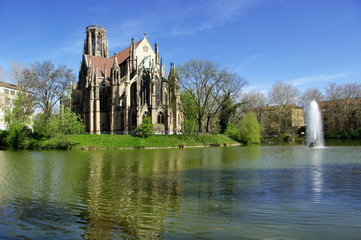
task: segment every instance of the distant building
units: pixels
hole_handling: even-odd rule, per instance
[[[269,135],[284,133],[296,132],[299,128],[305,125],[304,112],[302,107],[290,105],[284,106],[269,106],[258,109],[258,114],[260,117],[259,122],[263,127],[264,131]]]
[[[184,119],[180,98],[179,84],[174,64],[171,64],[170,74],[167,76],[164,65],[159,57],[157,44],[152,48],[144,33],[144,39],[137,42],[132,38],[129,47],[109,57],[108,50],[108,43],[106,37],[106,28],[95,25],[86,27],[86,38],[84,43],[83,58],[80,69],[78,83],[73,85],[71,108],[82,116],[88,132],[98,134],[104,133],[117,134],[131,134],[136,127],[140,125],[145,117],[149,116],[155,127],[155,134],[174,134],[183,132]]]
[[[7,110],[11,110],[13,106],[13,103],[19,91],[18,86],[10,83],[0,81],[0,105],[1,103],[0,112],[0,130],[5,130],[7,126],[5,122],[5,111]]]

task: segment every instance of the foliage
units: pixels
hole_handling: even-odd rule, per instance
[[[261,139],[261,127],[257,120],[256,114],[253,112],[248,112],[243,118],[240,123],[241,127],[240,132],[240,137],[242,142],[251,143],[260,143]]]
[[[351,129],[347,130],[340,130],[338,131],[333,129],[325,131],[324,136],[327,139],[360,139],[361,137],[361,128],[354,130]]]
[[[201,60],[199,59],[195,60],[193,59],[188,62],[178,67],[179,81],[180,85],[183,89],[183,91],[187,91],[193,101],[194,107],[194,112],[189,112],[198,123],[198,132],[203,132],[204,118],[206,123],[206,131],[209,131],[210,120],[218,114],[224,101],[229,97],[233,100],[237,97],[243,87],[246,83],[246,81],[233,72],[227,69],[221,69],[219,65],[207,60]]]
[[[141,125],[136,128],[135,131],[136,136],[143,137],[141,138],[146,138],[152,135],[153,133],[153,125],[152,125],[150,117],[145,117],[142,122]]]
[[[262,114],[264,113],[264,109],[266,106],[266,102],[267,100],[263,93],[259,91],[253,90],[244,94],[243,98],[242,99],[242,108],[243,112],[250,111],[250,110],[255,112],[257,117],[258,121],[261,122]]]
[[[6,138],[8,134],[9,133],[5,130],[0,130],[0,146],[6,146]]]
[[[12,148],[16,149],[20,149],[25,148],[26,142],[30,138],[32,133],[30,129],[26,126],[17,123],[13,123],[8,126],[7,135],[5,139],[6,145]]]
[[[256,114],[253,112],[249,112],[245,114],[245,115],[241,120],[239,124],[238,128],[235,126],[231,124],[228,127],[225,133],[230,137],[236,141],[248,144],[253,143],[260,143],[261,139],[261,127],[258,122],[257,119]]]
[[[241,104],[234,104],[229,95],[227,97],[223,103],[222,103],[219,115],[219,117],[220,133],[224,133],[226,130],[228,126],[231,116],[235,114],[237,109],[237,107]]]
[[[128,135],[105,135],[83,134],[79,135],[71,135],[70,138],[72,142],[77,142],[77,146],[71,146],[71,148],[82,149],[108,149],[131,148],[161,147],[204,146],[222,146],[234,144],[238,143],[227,136],[223,134],[190,134],[168,135],[153,135],[146,138],[136,137]],[[58,148],[56,139],[49,139],[42,142],[41,147],[48,149],[56,149]]]
[[[85,127],[80,116],[73,112],[72,112],[70,108],[65,108],[61,113],[61,114],[56,116],[52,116],[49,120],[49,132],[53,138],[58,138],[59,140],[59,144],[60,148],[68,148],[72,143],[69,137],[70,135],[75,134],[80,134],[85,132]]]
[[[8,108],[4,111],[5,115],[5,121],[7,125],[7,134],[5,139],[6,145],[11,147],[15,149],[23,148],[24,143],[27,138],[31,137],[31,130],[28,126],[30,125],[33,110],[30,103],[30,106],[27,105],[28,101],[25,94],[20,90],[16,96],[16,97],[12,103],[12,108]],[[7,108],[7,105],[3,106]]]
[[[184,131],[187,133],[192,133],[196,132],[197,128],[197,121],[195,116],[197,116],[196,107],[196,105],[193,98],[192,97],[190,92],[186,90],[181,93],[181,100],[183,104],[184,118]]]

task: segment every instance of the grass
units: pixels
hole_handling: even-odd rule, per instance
[[[136,137],[129,135],[98,135],[83,134],[79,135],[73,135],[69,136],[72,143],[71,149],[111,149],[132,148],[136,148],[177,147],[200,146],[221,146],[234,144],[238,144],[237,142],[222,134],[203,134],[181,135],[155,135],[145,138]],[[41,144],[41,148],[46,148],[55,149],[58,141],[57,139],[48,139]]]

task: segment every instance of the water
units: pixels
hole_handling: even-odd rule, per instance
[[[307,146],[310,147],[324,147],[323,128],[321,114],[317,103],[314,99],[310,104],[309,108],[308,109],[306,122],[307,124]]]
[[[0,151],[0,239],[358,239],[361,235],[361,146],[335,146],[319,149],[310,149],[301,146],[279,147],[237,147],[215,148],[116,151]]]

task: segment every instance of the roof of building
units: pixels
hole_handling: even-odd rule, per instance
[[[18,86],[14,84],[9,83],[1,81],[0,82],[0,87],[4,87],[16,90],[18,90]]]
[[[105,74],[105,69],[106,71],[108,76],[109,76],[111,69],[113,65],[115,56],[116,56],[119,64],[123,63],[125,61],[129,58],[129,47],[127,47],[127,48],[108,58],[101,57],[95,56],[91,56],[87,54],[85,56],[88,63],[89,63],[89,57],[91,60],[91,65],[94,67],[98,67],[99,74],[104,76]],[[139,45],[144,39],[141,40],[135,43],[135,47],[136,49]]]

